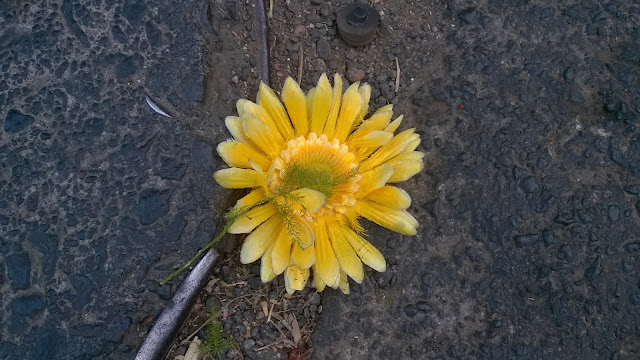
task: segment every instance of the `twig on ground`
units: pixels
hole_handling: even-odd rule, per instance
[[[266,345],[254,350],[256,352],[263,350],[272,346],[274,346],[278,344],[278,341],[276,341],[270,344]]]
[[[242,352],[237,344],[236,343],[233,347],[236,351],[239,354],[240,358],[244,360],[244,356],[243,356]]]
[[[210,318],[207,320],[200,326],[183,340],[179,345],[180,346],[184,345],[189,342],[191,338],[195,336],[198,332],[199,331],[211,322],[211,318]]]
[[[273,310],[275,303],[272,303],[271,307],[269,311],[268,317],[267,318],[267,322],[271,321],[271,318],[273,314]]]
[[[299,85],[301,83],[303,68],[303,49],[302,44],[300,41],[298,44],[299,64],[298,68],[297,81]]]
[[[318,291],[316,290],[313,295],[309,297],[302,306],[302,308],[303,308],[309,305],[310,304],[310,300],[318,294]]]
[[[400,68],[398,59],[395,57],[396,68],[396,72],[395,89],[395,93],[398,93],[400,85]]]
[[[294,346],[293,345],[293,343],[281,329],[272,321],[271,322],[275,328],[279,331],[281,335],[282,341],[283,342],[290,347]],[[280,318],[279,320],[282,322],[282,321]],[[283,324],[284,326],[284,323]],[[286,326],[285,327],[286,329]]]
[[[269,37],[269,50],[268,50],[270,55],[274,53],[273,52],[277,43],[277,38],[276,34],[271,34]]]

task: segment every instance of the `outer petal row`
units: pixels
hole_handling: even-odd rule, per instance
[[[259,173],[254,170],[235,168],[230,168],[226,169],[222,169],[213,174],[215,180],[223,187],[232,189],[245,188],[251,188],[263,186],[265,184],[265,180]]]
[[[416,235],[418,224],[414,217],[404,210],[396,210],[374,202],[361,200],[356,204],[358,214],[382,226],[405,235]]]

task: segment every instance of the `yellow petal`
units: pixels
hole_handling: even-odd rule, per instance
[[[405,149],[405,151],[404,151],[395,157],[388,161],[396,161],[415,160],[421,160],[424,158],[425,154],[419,151],[409,151]]]
[[[310,126],[311,119],[313,111],[313,107],[315,94],[316,93],[316,89],[315,87],[310,89],[307,93],[306,98],[305,96],[306,111],[308,119],[308,125]],[[303,134],[301,135],[305,135],[307,134]]]
[[[309,269],[301,269],[293,265],[288,267],[287,268],[285,274],[285,286],[287,293],[292,294],[297,290],[298,291],[303,290],[307,282],[309,275]]]
[[[358,89],[359,94],[361,95],[362,101],[362,105],[359,114],[359,118],[363,120],[364,117],[368,112],[369,103],[371,94],[371,89],[370,85],[365,83]],[[356,125],[358,124],[353,124]]]
[[[332,88],[327,78],[326,74],[322,74],[319,80],[313,96],[313,106],[312,111],[309,115],[311,116],[310,127],[310,131],[320,135],[324,128],[330,108],[332,99]]]
[[[335,138],[341,141],[344,141],[351,130],[354,123],[361,109],[363,101],[362,97],[358,91],[358,83],[354,83],[348,88],[343,97],[343,100],[338,118],[336,123]]]
[[[400,211],[400,216],[413,226],[413,227],[417,229],[419,223],[415,217],[408,212],[404,210],[402,211]]]
[[[374,130],[361,137],[356,138],[346,143],[350,150],[351,149],[366,147],[378,147],[382,146],[386,144],[393,138],[393,134],[388,132],[382,131],[378,131]]]
[[[314,243],[315,247],[316,265],[316,274],[321,277],[324,282],[331,287],[339,282],[339,265],[336,257],[333,251],[328,235],[325,221],[321,217],[315,224],[316,239]]]
[[[235,168],[230,168],[226,169],[222,169],[213,174],[215,180],[223,187],[232,189],[239,188],[252,188],[262,186],[265,184],[264,178],[254,170]]]
[[[386,163],[389,164],[393,164],[394,170],[393,175],[389,178],[388,182],[401,182],[407,180],[421,171],[424,167],[422,160],[414,160],[394,161],[392,160]]]
[[[376,113],[366,120],[362,122],[358,128],[349,136],[349,140],[358,138],[364,136],[370,132],[374,130],[383,131],[388,124],[393,114],[393,111],[386,111],[382,112],[378,111]]]
[[[418,146],[420,144],[421,140],[418,134],[413,134],[415,135],[413,139],[410,138],[408,142],[407,141],[407,145],[403,151],[404,152],[414,151]]]
[[[360,187],[356,193],[356,197],[359,198],[366,196],[369,193],[374,190],[382,187],[386,184],[388,180],[393,174],[394,170],[393,166],[387,164],[383,164],[371,170],[365,172],[361,174],[361,178],[359,184]]]
[[[315,264],[313,267],[314,276],[314,280],[315,286],[318,292],[322,292],[325,289],[326,285],[326,284],[318,274],[316,268]]]
[[[270,281],[277,275],[273,271],[271,257],[272,250],[276,241],[272,240],[269,246],[261,258],[261,280],[264,284]]]
[[[230,166],[235,167],[250,168],[252,167],[248,160],[251,159],[257,163],[261,169],[269,169],[271,162],[262,154],[244,143],[232,140],[231,140],[220,143],[217,147],[217,151],[221,158]]]
[[[341,271],[340,276],[339,288],[340,288],[343,293],[344,294],[346,295],[350,294],[350,290],[349,285],[348,278],[347,274],[343,271]]]
[[[314,229],[308,222],[298,215],[294,215],[294,220],[296,235],[294,239],[295,244],[303,249],[310,247],[314,243],[316,236]]]
[[[250,115],[255,117],[270,128],[272,133],[274,137],[278,138],[280,142],[284,142],[284,138],[283,138],[274,121],[265,109],[261,106],[246,99],[241,99],[237,101],[237,107],[238,113],[241,118],[246,119]],[[245,134],[246,132],[246,125],[245,127]]]
[[[242,118],[234,116],[227,116],[225,119],[225,124],[227,128],[235,140],[239,141],[251,147],[255,147],[255,144],[248,138],[244,132],[244,121]]]
[[[263,151],[272,158],[278,157],[284,142],[281,137],[274,132],[270,127],[256,117],[249,114],[244,117],[245,122],[244,127],[245,134]]]
[[[327,225],[332,245],[341,269],[343,271],[358,283],[362,282],[364,276],[362,263],[354,250],[346,239],[341,227],[337,221],[327,219]]]
[[[385,131],[393,133],[395,132],[402,122],[403,118],[403,115],[401,115],[384,128],[384,132]]]
[[[276,206],[271,203],[267,203],[253,208],[237,219],[231,226],[228,231],[230,234],[236,234],[249,233],[258,226],[277,212]]]
[[[290,263],[291,253],[291,248],[292,242],[291,237],[283,227],[276,241],[273,249],[271,253],[272,269],[274,274],[278,275],[282,273]]]
[[[278,235],[282,225],[282,221],[280,215],[274,215],[262,224],[250,234],[246,238],[242,247],[240,255],[240,259],[243,264],[248,264],[260,258],[265,252],[273,240]]]
[[[375,130],[381,130],[392,134],[393,132],[387,131],[389,121],[393,113],[391,111],[392,107],[391,103],[379,109],[366,121],[361,124],[349,137],[349,139],[353,139],[364,136],[369,132]],[[362,148],[356,150],[356,155],[359,162],[368,157],[377,150],[376,146],[364,149]],[[370,119],[372,123],[369,123]]]
[[[248,157],[247,161],[253,170],[255,170],[261,177],[265,179],[265,182],[267,179],[267,175],[261,166],[252,159]]]
[[[378,272],[382,272],[386,271],[386,262],[381,252],[370,243],[352,230],[352,229],[346,226],[342,226],[342,230],[346,240],[347,240],[362,261],[364,263]]]
[[[339,270],[338,272],[338,276],[336,278],[335,282],[332,284],[327,284],[327,286],[332,287],[330,288],[337,289],[339,287],[340,283],[340,279]]]
[[[343,214],[343,218],[344,220],[342,223],[346,224],[357,233],[361,233],[360,234],[364,232],[364,230],[359,222],[358,215],[355,205],[347,208],[347,211]]]
[[[306,188],[302,188],[291,192],[290,196],[295,200],[292,207],[295,210],[303,210],[309,212],[313,214],[315,213],[326,204],[326,196],[322,193],[318,191]]]
[[[334,81],[333,92],[332,96],[331,107],[327,117],[326,123],[323,130],[323,133],[326,134],[329,139],[332,139],[335,131],[338,114],[340,110],[342,91],[342,79],[340,75],[336,73],[334,76]]]
[[[311,267],[315,262],[315,248],[313,244],[312,244],[305,249],[302,248],[295,243],[291,248],[291,262],[297,266],[302,269],[307,269]]]
[[[401,153],[407,145],[409,140],[414,133],[414,129],[408,129],[393,137],[389,143],[381,147],[368,158],[361,163],[360,171],[363,172],[375,167]]]
[[[358,214],[382,226],[405,235],[416,235],[417,222],[411,215],[411,218],[407,217],[408,213],[403,210],[398,210],[390,208],[384,206],[370,201],[361,200],[356,203]]]
[[[377,109],[374,113],[374,115],[377,114],[381,113],[385,113],[393,110],[393,104],[387,104]]]
[[[239,208],[253,205],[261,201],[265,200],[264,195],[264,190],[261,188],[257,188],[252,191],[236,202],[236,204],[233,208]]]
[[[294,127],[296,136],[305,135],[308,133],[308,122],[306,100],[303,92],[295,81],[291,77],[287,77],[282,92],[282,98],[289,116]]]
[[[260,83],[258,96],[260,105],[264,108],[274,122],[277,129],[281,133],[285,140],[292,139],[294,134],[292,125],[285,109],[275,93],[272,89],[261,81]]]
[[[387,207],[400,210],[407,209],[411,204],[411,198],[407,192],[399,188],[391,186],[385,186],[375,190],[370,193],[366,196],[367,199],[378,203]]]

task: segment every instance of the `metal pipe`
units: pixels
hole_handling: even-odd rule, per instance
[[[212,249],[205,254],[197,265],[189,274],[177,290],[173,297],[156,320],[139,350],[136,356],[135,360],[159,360],[164,359],[169,348],[172,344],[176,335],[189,314],[190,310],[196,299],[208,281],[218,256],[217,252]]]

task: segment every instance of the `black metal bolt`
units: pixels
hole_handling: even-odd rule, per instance
[[[373,8],[368,5],[355,2],[341,8],[336,14],[336,19],[337,27],[342,38],[346,43],[352,46],[363,46],[371,42],[375,36],[380,18],[378,12]]]
[[[358,6],[348,15],[347,20],[348,23],[353,26],[360,26],[366,22],[368,17],[368,12],[367,8],[359,6]]]

